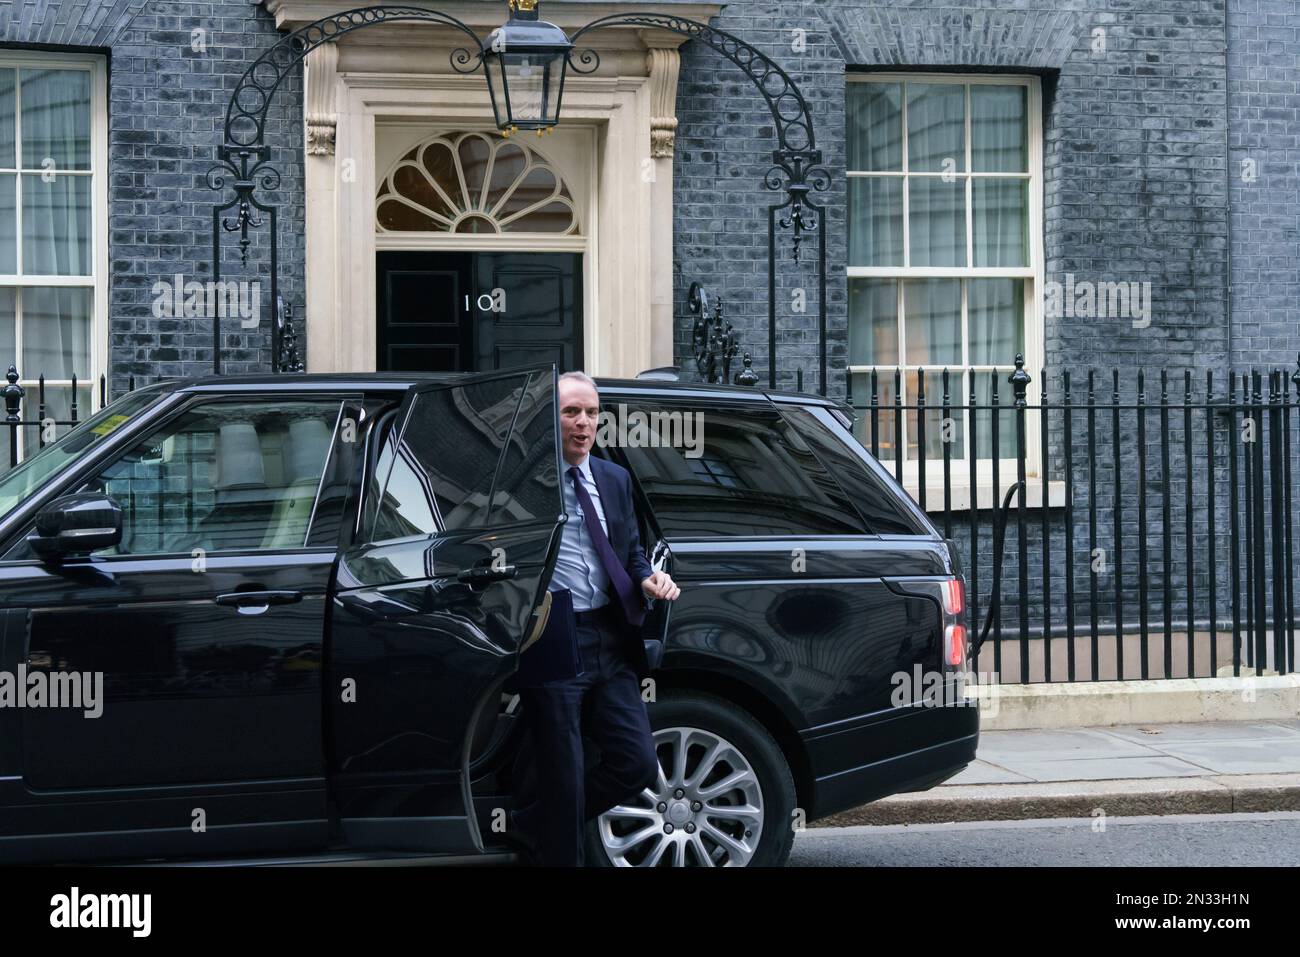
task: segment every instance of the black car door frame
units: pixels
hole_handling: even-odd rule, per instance
[[[516,666],[520,642],[536,623],[541,598],[553,572],[563,518],[559,481],[559,431],[555,366],[488,373],[410,387],[391,429],[385,477],[371,486],[400,518],[413,493],[431,501],[430,530],[392,538],[366,527],[358,543],[340,556],[331,614],[331,644],[327,664],[330,786],[345,839],[358,848],[452,852],[483,851],[483,842],[473,809],[470,762],[476,724]],[[511,395],[517,384],[519,394],[505,430],[488,439],[472,393]],[[456,485],[465,475],[459,456],[470,458],[476,447],[492,451],[491,475],[476,475],[472,489]],[[415,446],[433,426],[445,431],[428,445],[450,451],[449,460],[421,458]],[[530,511],[506,482],[514,475],[538,486]],[[459,525],[455,511],[476,500],[487,503],[482,519]],[[466,494],[457,501],[428,489],[459,489]],[[362,502],[362,515],[372,524],[371,502]],[[400,463],[402,484],[391,490]]]
[[[328,586],[338,547],[332,542],[301,547],[212,551],[204,557],[206,576],[195,576],[191,553],[110,556],[52,566],[35,560],[0,562],[0,654],[6,662],[49,658],[31,622],[34,608],[45,607],[46,613],[96,616],[95,607],[103,607],[102,621],[144,598],[137,621],[149,629],[152,614],[170,605],[203,619],[199,641],[210,644],[223,636],[260,630],[271,641],[298,637],[303,646],[281,664],[296,673],[292,722],[299,731],[260,722],[257,737],[230,729],[224,768],[209,778],[192,772],[173,781],[116,779],[34,787],[27,773],[32,754],[27,752],[20,776],[0,780],[0,807],[10,805],[9,825],[0,836],[0,856],[30,859],[185,854],[208,856],[278,847],[297,851],[325,845],[328,825],[323,754],[320,744],[321,674]],[[334,468],[342,411],[357,404],[360,395],[340,391],[302,392],[270,389],[237,394],[197,391],[122,435],[112,448],[66,473],[41,496],[44,502],[76,490],[122,453],[194,409],[213,404],[316,400],[338,407],[325,469]],[[304,600],[255,607],[235,595],[253,584],[302,596]],[[138,710],[160,702],[162,710],[143,721],[176,722],[201,734],[184,716],[163,714],[189,678],[170,695],[146,695],[127,705]],[[153,602],[142,588],[152,579],[180,585],[211,581],[203,595],[161,589]],[[260,763],[249,759],[241,772],[239,748],[259,740],[266,750]],[[164,616],[155,626],[170,629],[166,644],[179,641],[185,622]],[[27,519],[7,527],[5,550],[12,548],[31,521]],[[293,767],[284,770],[275,747],[290,746]],[[228,703],[238,713],[241,692],[237,689]],[[110,642],[113,630],[104,628],[95,633]],[[280,706],[263,695],[261,702],[275,710]],[[313,513],[324,483],[318,481]]]

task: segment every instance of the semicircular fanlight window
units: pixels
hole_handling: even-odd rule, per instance
[[[572,194],[553,166],[525,144],[493,133],[469,132],[437,135],[411,149],[384,175],[376,195],[376,221],[379,232],[516,233],[520,232],[579,235],[578,220]]]

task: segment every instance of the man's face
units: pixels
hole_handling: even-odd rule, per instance
[[[599,411],[599,399],[595,389],[580,380],[564,379],[559,382],[559,401],[562,453],[568,464],[576,464],[589,454],[594,441]]]

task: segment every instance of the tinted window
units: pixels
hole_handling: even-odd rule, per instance
[[[108,493],[123,509],[123,533],[120,545],[94,553],[100,556],[144,554],[189,554],[195,551],[302,548],[339,414],[338,399],[276,403],[213,402],[193,408],[136,443],[76,490]],[[32,558],[23,542],[5,558]]]
[[[0,519],[6,515],[27,498],[57,472],[73,461],[84,456],[115,431],[165,397],[167,393],[153,389],[127,394],[25,460],[0,478]]]
[[[647,494],[666,536],[708,537],[825,534],[861,534],[867,530],[858,512],[797,430],[771,406],[677,406],[667,402],[621,402],[604,408],[606,412],[642,413],[641,422],[628,421],[623,442],[612,428],[606,431],[611,444],[619,444]],[[682,414],[695,417],[690,424],[678,427]],[[655,425],[672,423],[672,429]]]
[[[779,406],[782,415],[792,422],[820,459],[833,473],[866,521],[869,528],[878,534],[916,534],[921,531],[908,518],[898,503],[897,493],[868,466],[854,450],[846,446],[846,442],[856,442],[848,431],[843,429],[834,432],[806,407],[783,404]]]
[[[371,542],[430,535],[438,531],[513,524],[538,519],[554,520],[561,510],[556,463],[555,419],[552,376],[548,373],[509,375],[460,386],[444,386],[415,394],[399,438],[391,434],[384,442],[377,462],[376,477],[383,487],[367,537]]]
[[[327,459],[318,499],[315,505],[307,541],[307,547],[331,547],[337,545],[348,517],[346,509],[349,498],[355,491],[355,482],[364,450],[364,432],[368,413],[377,411],[374,405],[369,409],[357,400],[344,401],[332,448]]]
[[[561,512],[562,497],[558,481],[554,390],[551,375],[533,375],[524,393],[509,441],[505,445],[494,481],[489,525],[503,525],[538,519],[554,520]]]

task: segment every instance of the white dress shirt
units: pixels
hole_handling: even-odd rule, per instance
[[[566,512],[569,517],[563,528],[557,559],[550,590],[570,589],[574,611],[586,611],[601,607],[610,601],[606,591],[610,582],[587,528],[581,505],[568,472],[571,464],[564,460],[561,478]],[[599,491],[594,480],[588,455],[578,465],[580,480],[595,506],[601,527],[608,536],[608,528]]]

